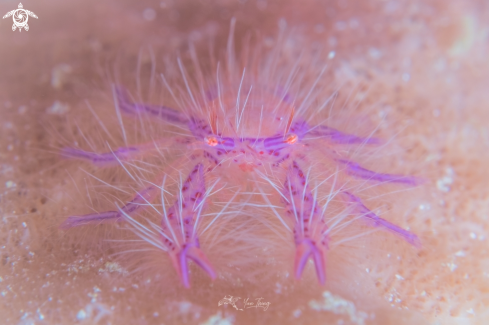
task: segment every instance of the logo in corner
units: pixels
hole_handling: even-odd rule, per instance
[[[18,28],[20,33],[23,27],[27,32],[29,29],[29,27],[27,23],[28,21],[28,16],[30,16],[37,19],[39,17],[32,12],[28,10],[23,9],[23,5],[19,2],[18,8],[9,12],[3,16],[3,19],[7,18],[11,16],[13,17],[13,21],[12,30],[14,31]]]

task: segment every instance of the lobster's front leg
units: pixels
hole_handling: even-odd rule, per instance
[[[300,279],[307,261],[311,258],[314,262],[316,272],[319,283],[323,285],[326,279],[325,264],[325,254],[328,247],[327,239],[326,235],[327,227],[320,213],[317,208],[316,200],[313,196],[308,184],[306,176],[295,160],[288,169],[282,192],[287,215],[290,219],[294,220],[294,239],[296,247],[296,251],[294,267],[294,272],[296,279]]]
[[[200,248],[197,243],[187,243],[182,245],[181,249],[176,252],[169,253],[172,263],[180,278],[183,285],[187,288],[191,287],[190,286],[189,272],[187,263],[189,259],[191,260],[204,270],[211,278],[213,281],[216,277],[216,273],[205,255]]]
[[[164,106],[152,105],[141,103],[136,103],[131,100],[127,91],[127,90],[120,86],[114,86],[113,88],[114,96],[116,100],[117,106],[120,111],[129,116],[136,116],[139,114],[143,114],[153,118],[157,118],[162,121],[171,124],[182,125],[186,125],[189,120],[184,114],[172,108]]]
[[[158,186],[151,185],[136,193],[135,197],[117,211],[107,211],[99,213],[96,213],[79,216],[69,216],[60,226],[61,229],[67,229],[79,226],[98,224],[123,220],[125,214],[132,216],[148,206],[158,193]]]
[[[204,168],[203,164],[199,163],[193,169],[180,187],[178,199],[164,216],[162,223],[162,228],[165,235],[162,239],[164,244],[168,248],[168,252],[174,266],[182,282],[185,287],[190,287],[189,275],[189,271],[187,263],[189,259],[193,261],[207,273],[212,279],[216,279],[216,274],[213,268],[200,248],[198,236],[198,229],[207,196],[204,175]]]
[[[399,236],[414,246],[419,247],[421,246],[421,242],[419,238],[415,234],[396,225],[380,217],[365,206],[361,199],[349,192],[345,191],[340,193],[346,203],[354,207],[355,213],[360,215],[362,219],[368,221],[371,225],[375,227],[379,227],[385,230],[389,231],[398,236]]]

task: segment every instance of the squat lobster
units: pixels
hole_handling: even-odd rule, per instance
[[[301,166],[309,150],[325,151],[337,166],[337,172],[350,177],[374,182],[416,185],[416,178],[399,175],[379,173],[369,170],[329,149],[334,146],[375,145],[381,143],[377,138],[355,136],[323,125],[313,125],[298,117],[293,104],[287,101],[287,96],[271,96],[274,107],[272,113],[276,114],[281,110],[289,113],[288,118],[271,119],[268,123],[275,127],[276,133],[265,135],[260,122],[256,134],[237,134],[244,129],[243,112],[249,101],[251,87],[242,107],[239,95],[235,104],[211,97],[205,105],[212,108],[206,119],[181,112],[168,107],[131,102],[128,92],[121,87],[113,87],[119,110],[129,116],[145,115],[188,130],[188,135],[173,139],[169,142],[165,139],[141,145],[119,148],[110,152],[98,153],[72,148],[64,148],[61,153],[63,157],[84,160],[101,167],[119,164],[144,157],[153,151],[175,144],[186,146],[201,153],[201,157],[178,190],[178,198],[167,212],[163,199],[163,215],[159,232],[161,243],[153,243],[168,253],[184,287],[190,287],[187,259],[191,259],[214,280],[217,274],[200,248],[199,239],[199,227],[210,191],[206,189],[206,176],[224,164],[237,166],[245,172],[254,172],[269,183],[280,194],[284,213],[277,212],[264,194],[263,196],[283,225],[293,233],[296,247],[295,267],[294,276],[299,279],[309,258],[313,259],[319,283],[325,284],[325,253],[328,248],[328,227],[325,221],[324,209],[318,209],[318,201]],[[110,221],[127,221],[134,225],[144,235],[146,231],[134,219],[136,214],[147,207],[165,187],[165,175],[162,187],[151,185],[139,191],[133,198],[118,210],[70,217],[60,226],[64,229]],[[419,245],[418,236],[381,218],[367,208],[360,198],[340,186],[336,187],[336,176],[331,187],[332,197],[336,196],[350,209],[352,214],[370,222],[373,226],[388,230],[414,245]],[[216,111],[221,109],[226,121],[222,125],[233,132],[220,132]],[[283,179],[283,185],[276,184],[266,176],[268,169]],[[261,115],[267,102],[258,98],[254,107],[260,107]],[[318,146],[318,138],[329,146]],[[234,125],[228,115],[233,114],[235,118]]]

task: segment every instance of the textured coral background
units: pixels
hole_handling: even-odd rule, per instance
[[[24,8],[37,14],[39,19],[29,18],[30,31],[11,32],[11,18],[0,21],[0,256],[0,324],[165,324],[169,323],[242,324],[256,323],[305,324],[481,324],[489,317],[489,264],[487,244],[489,217],[488,163],[489,159],[489,96],[488,90],[489,4],[485,1],[398,1],[392,0],[346,1],[225,1],[48,1],[23,1]],[[375,237],[345,252],[331,251],[328,266],[328,284],[319,288],[312,272],[300,282],[273,280],[275,269],[266,270],[263,278],[242,276],[244,283],[219,281],[213,286],[196,284],[191,291],[184,290],[169,271],[128,274],[121,262],[114,259],[114,246],[104,241],[107,229],[64,233],[57,228],[66,216],[79,211],[81,198],[70,175],[78,175],[76,163],[61,162],[56,152],[61,140],[70,142],[69,124],[76,120],[82,130],[92,126],[85,99],[100,111],[113,111],[108,86],[111,76],[119,73],[121,80],[135,80],[137,59],[141,49],[153,48],[160,58],[183,51],[188,41],[205,42],[213,37],[218,48],[225,44],[230,19],[233,15],[238,20],[237,36],[248,30],[255,30],[273,40],[281,24],[298,32],[312,48],[317,45],[335,52],[335,83],[369,85],[367,94],[356,88],[355,95],[366,95],[367,113],[387,120],[385,133],[392,135],[403,153],[390,158],[391,162],[427,179],[426,185],[393,201],[393,212],[421,237],[423,248],[418,251],[387,236]],[[256,310],[236,311],[216,304],[225,295],[255,298],[260,296],[272,303],[268,311]],[[17,7],[16,1],[1,1],[1,15]],[[152,62],[147,54],[143,54],[142,63]]]

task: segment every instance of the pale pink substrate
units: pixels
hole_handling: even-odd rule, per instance
[[[235,317],[235,322],[325,323],[341,319],[351,323],[398,324],[403,317],[405,323],[483,323],[487,316],[487,203],[487,121],[487,32],[488,10],[484,1],[413,1],[317,2],[291,3],[264,1],[215,5],[189,2],[181,5],[164,4],[96,4],[88,10],[87,4],[52,2],[29,4],[40,19],[30,22],[30,31],[11,33],[11,22],[2,21],[0,33],[1,104],[2,182],[5,191],[1,198],[2,219],[1,312],[8,323],[74,323],[78,321],[106,323],[160,323],[172,319],[179,322],[203,323],[221,311],[221,318]],[[128,234],[108,227],[64,235],[57,228],[66,216],[91,211],[92,206],[128,202],[137,189],[119,171],[97,175],[120,179],[125,198],[110,189],[88,199],[86,189],[100,184],[86,175],[98,173],[95,168],[60,163],[56,150],[80,140],[79,130],[97,142],[107,137],[93,119],[89,106],[106,122],[114,118],[112,92],[104,72],[115,70],[127,85],[142,79],[143,85],[131,92],[148,101],[162,105],[168,98],[158,98],[158,89],[151,90],[142,78],[136,77],[138,51],[142,49],[140,69],[145,76],[150,74],[151,57],[146,46],[151,43],[161,63],[163,56],[182,52],[189,39],[205,42],[215,34],[218,44],[225,44],[230,16],[238,17],[238,38],[252,25],[270,38],[262,45],[273,44],[279,24],[299,28],[298,35],[311,50],[320,47],[333,57],[327,80],[341,86],[343,100],[334,105],[350,113],[328,126],[343,133],[364,135],[380,124],[380,138],[388,143],[378,159],[365,162],[365,168],[384,171],[418,171],[427,181],[423,192],[394,192],[383,199],[363,201],[366,207],[384,206],[381,216],[419,234],[423,247],[419,252],[384,232],[375,232],[349,246],[330,247],[327,287],[318,287],[313,268],[308,267],[300,284],[285,277],[286,270],[292,274],[293,247],[288,240],[277,241],[272,253],[261,250],[252,252],[219,246],[224,257],[208,256],[224,267],[232,254],[241,254],[251,260],[254,255],[271,256],[258,268],[244,271],[234,264],[215,286],[189,293],[179,286],[168,262],[156,262],[159,252],[145,252],[150,262],[141,260],[141,271],[126,276],[126,271],[139,269],[110,255],[128,249],[115,242],[102,242],[101,238],[119,240]],[[267,311],[238,311],[217,304],[228,295],[252,299],[260,297],[272,302]],[[243,230],[269,238],[281,237],[268,232],[251,219]],[[242,240],[230,237],[241,221],[237,219],[211,240]],[[194,272],[191,280],[208,284],[204,273]],[[368,231],[364,226],[356,226],[344,238]],[[150,14],[142,15],[149,6],[156,11],[156,20],[147,20]],[[173,59],[158,71],[173,71]],[[9,2],[0,6],[3,13],[14,9]],[[111,133],[117,133],[118,121],[109,125]],[[64,64],[71,66],[71,73],[62,74]],[[372,321],[361,311],[376,315]],[[224,193],[223,198],[231,198],[234,193]]]

